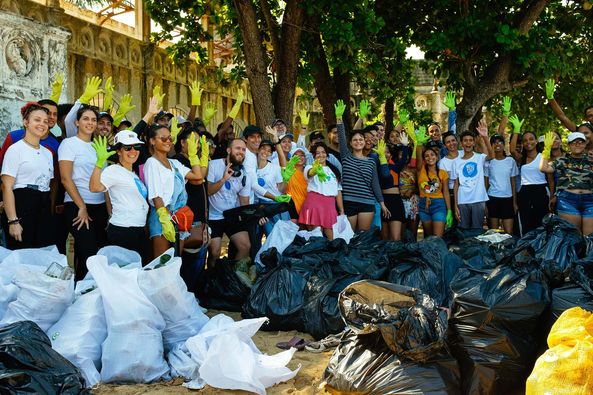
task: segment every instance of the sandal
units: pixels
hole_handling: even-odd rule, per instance
[[[296,336],[287,342],[280,342],[276,344],[277,347],[284,350],[288,350],[291,348],[295,348],[299,351],[302,351],[308,343],[307,342],[307,341],[302,338]]]
[[[341,340],[342,333],[338,334],[330,335],[323,339],[317,342],[311,342],[305,346],[306,350],[313,353],[321,353],[333,348],[337,347],[340,343],[340,338]]]

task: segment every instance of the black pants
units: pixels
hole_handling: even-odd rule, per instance
[[[53,222],[50,207],[50,192],[42,192],[29,188],[20,188],[13,190],[15,199],[16,213],[21,225],[23,229],[21,242],[14,239],[9,233],[8,219],[5,212],[2,214],[2,226],[6,236],[7,248],[12,249],[35,248],[53,245],[54,241]]]
[[[107,240],[109,245],[114,245],[137,252],[141,256],[143,265],[147,264],[149,240],[144,227],[121,227],[109,223],[107,229]]]
[[[543,217],[549,212],[549,198],[545,183],[537,185],[522,185],[518,195],[519,216],[522,236],[534,229],[541,226]]]
[[[75,242],[74,251],[75,249],[75,281],[82,280],[88,271],[86,264],[88,257],[95,255],[100,248],[106,245],[106,229],[108,218],[106,204],[86,204],[88,214],[92,221],[89,221],[89,229],[84,225],[79,229],[77,229],[79,225],[73,226],[73,221],[78,215],[78,207],[72,201],[65,203],[65,219],[69,227],[70,232],[74,238]]]

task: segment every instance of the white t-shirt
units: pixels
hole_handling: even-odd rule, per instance
[[[281,194],[278,188],[277,184],[282,183],[283,181],[281,173],[281,168],[276,164],[268,162],[264,168],[260,169],[258,168],[256,172],[257,174],[257,178],[256,182],[259,186],[264,188],[266,192],[268,192],[275,196],[277,196]],[[273,202],[271,199],[264,197],[264,195],[256,192],[256,196],[260,202]]]
[[[244,167],[247,174],[252,187],[250,198],[250,203],[255,203],[255,196],[262,196],[266,193],[266,189],[257,183],[257,171],[258,165],[257,154],[253,153],[247,149],[245,154],[245,158],[243,163],[243,167]]]
[[[112,215],[109,221],[111,224],[122,227],[141,227],[145,226],[149,206],[147,202],[148,191],[146,187],[136,174],[119,165],[111,165],[104,169],[101,174],[101,183],[108,191],[110,197],[112,208]]]
[[[183,165],[178,160],[172,159],[168,159],[171,165],[171,169],[166,168],[160,161],[151,156],[145,163],[143,171],[144,177],[148,191],[148,201],[151,206],[154,206],[153,198],[160,197],[163,201],[164,206],[168,206],[171,202],[171,200],[174,190],[174,185],[175,169],[179,171],[184,180],[186,176],[191,170]]]
[[[485,186],[484,177],[484,167],[486,159],[486,155],[482,153],[475,153],[468,159],[463,159],[461,155],[455,162],[453,173],[453,178],[459,180],[458,196],[458,200],[457,204],[468,204],[489,201]]]
[[[251,184],[244,168],[239,177],[230,177],[219,190],[214,194],[209,196],[209,220],[219,220],[224,219],[223,212],[229,209],[235,208],[239,206],[238,196],[249,197],[251,193]],[[225,159],[217,159],[209,162],[209,167],[207,179],[209,183],[216,183],[222,179],[226,168],[226,164]]]
[[[488,162],[487,176],[489,177],[489,184],[488,195],[493,197],[506,198],[512,197],[513,193],[511,183],[511,177],[516,177],[519,173],[515,160],[511,157],[506,157],[501,160],[493,159]]]
[[[61,143],[58,149],[58,157],[59,161],[69,161],[73,162],[72,167],[72,179],[83,201],[88,204],[100,204],[105,202],[104,192],[95,193],[89,191],[89,184],[91,175],[95,167],[96,159],[96,153],[90,142],[86,142],[76,136],[64,139]],[[66,191],[64,202],[73,202],[73,200]]]
[[[33,148],[22,140],[20,140],[8,148],[5,154],[1,173],[15,178],[13,189],[24,188],[31,186],[36,186],[39,191],[46,192],[50,190],[50,182],[54,175],[53,157],[50,150],[42,146],[38,149]]]
[[[456,159],[452,159],[445,157],[441,158],[439,162],[438,163],[439,168],[447,171],[447,172],[449,176],[449,190],[453,192],[454,184],[454,180],[452,177],[454,165],[455,161],[463,155],[463,151],[458,151],[458,155]]]
[[[540,152],[532,162],[525,164],[521,166],[521,185],[536,185],[547,184],[546,175],[539,170],[539,166],[541,159],[541,155]]]
[[[328,178],[326,182],[320,182],[317,174],[314,174],[313,177],[307,177],[307,181],[308,179],[307,190],[309,192],[315,192],[325,196],[337,196],[338,192],[342,190],[341,186],[338,181],[333,171],[327,166],[323,166],[323,169]],[[304,174],[307,176],[309,171],[313,167],[309,165],[304,168]]]

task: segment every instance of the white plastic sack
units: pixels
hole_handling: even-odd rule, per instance
[[[273,247],[277,249],[280,254],[292,243],[299,229],[298,225],[289,220],[279,220],[274,226],[270,234],[266,239],[263,245],[258,252],[255,258],[255,264],[262,265],[260,258],[261,253]]]
[[[188,292],[186,284],[179,274],[182,262],[181,257],[174,257],[163,266],[154,269],[159,264],[160,258],[156,259],[144,268],[140,273],[138,280],[140,288],[144,294],[160,311],[165,321],[166,326],[163,332],[163,342],[165,353],[169,352],[175,345],[182,344],[190,337],[196,335],[208,320],[207,316],[202,312],[193,293]],[[171,257],[174,250],[170,250]]]
[[[12,251],[5,257],[0,264],[0,282],[6,285],[13,282],[17,269],[25,267],[33,271],[42,273],[54,262],[64,267],[68,267],[67,257],[59,253],[55,246],[49,247],[25,249],[16,250]],[[6,251],[2,251],[4,254]]]
[[[107,330],[102,299],[99,289],[95,289],[80,296],[66,311],[60,320],[49,329],[48,334],[52,343],[52,348],[58,352],[81,370],[86,381],[87,387],[92,387],[100,382],[101,354],[101,347],[107,336]]]
[[[322,231],[320,227],[317,227],[310,231],[305,230],[301,230],[297,232],[297,235],[304,238],[304,239],[308,241],[311,237],[323,237],[323,235]]]
[[[354,235],[354,233],[346,215],[340,215],[337,217],[337,221],[332,227],[334,239],[340,238],[346,241],[346,243],[349,243],[351,239]]]
[[[111,245],[100,248],[96,255],[105,256],[109,265],[127,269],[138,268],[142,268],[141,256],[137,252],[118,246]],[[83,281],[92,280],[92,276],[89,271],[84,277]]]
[[[38,324],[41,329],[45,332],[55,323],[60,319],[66,309],[72,304],[74,297],[74,279],[63,280],[47,276],[44,273],[32,270],[25,266],[16,269],[14,283],[19,289],[16,300],[9,303],[5,314],[0,323],[1,324],[8,324],[25,320],[29,320]]]
[[[182,377],[191,380],[195,380],[199,379],[199,367],[192,359],[189,352],[185,346],[186,345],[179,345],[167,354],[167,359],[171,369],[171,377]],[[201,383],[203,384],[201,388],[192,387],[192,389],[201,389],[206,383]]]
[[[16,300],[18,293],[18,287],[12,283],[4,285],[0,280],[0,319],[2,319],[7,309],[10,302]]]
[[[124,269],[114,266],[109,266],[105,256],[96,255],[88,258],[87,266],[98,286],[101,293],[106,318],[108,335],[102,347],[102,358],[101,381],[106,382],[121,382],[148,383],[167,375],[169,368],[163,357],[162,331],[165,327],[165,323],[159,311],[146,297],[139,288],[138,281],[139,269]]]

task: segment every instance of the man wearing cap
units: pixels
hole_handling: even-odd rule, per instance
[[[261,186],[256,182],[257,178],[257,155],[262,139],[261,129],[255,125],[248,125],[243,132],[243,139],[245,140],[246,146],[245,159],[243,163],[247,176],[252,185],[252,192],[250,198],[250,203],[254,203],[255,193],[259,196],[264,196],[266,192],[265,188]]]
[[[117,132],[119,132],[123,130],[127,130],[132,128],[132,122],[126,118],[125,118],[121,121],[120,125],[117,128]]]
[[[155,117],[153,122],[163,126],[168,126],[172,118],[173,118],[173,114],[168,112],[164,111],[161,110]]]
[[[114,119],[109,112],[100,112],[97,121],[97,128],[95,134],[102,137],[107,137],[109,144],[113,143],[113,123]]]

